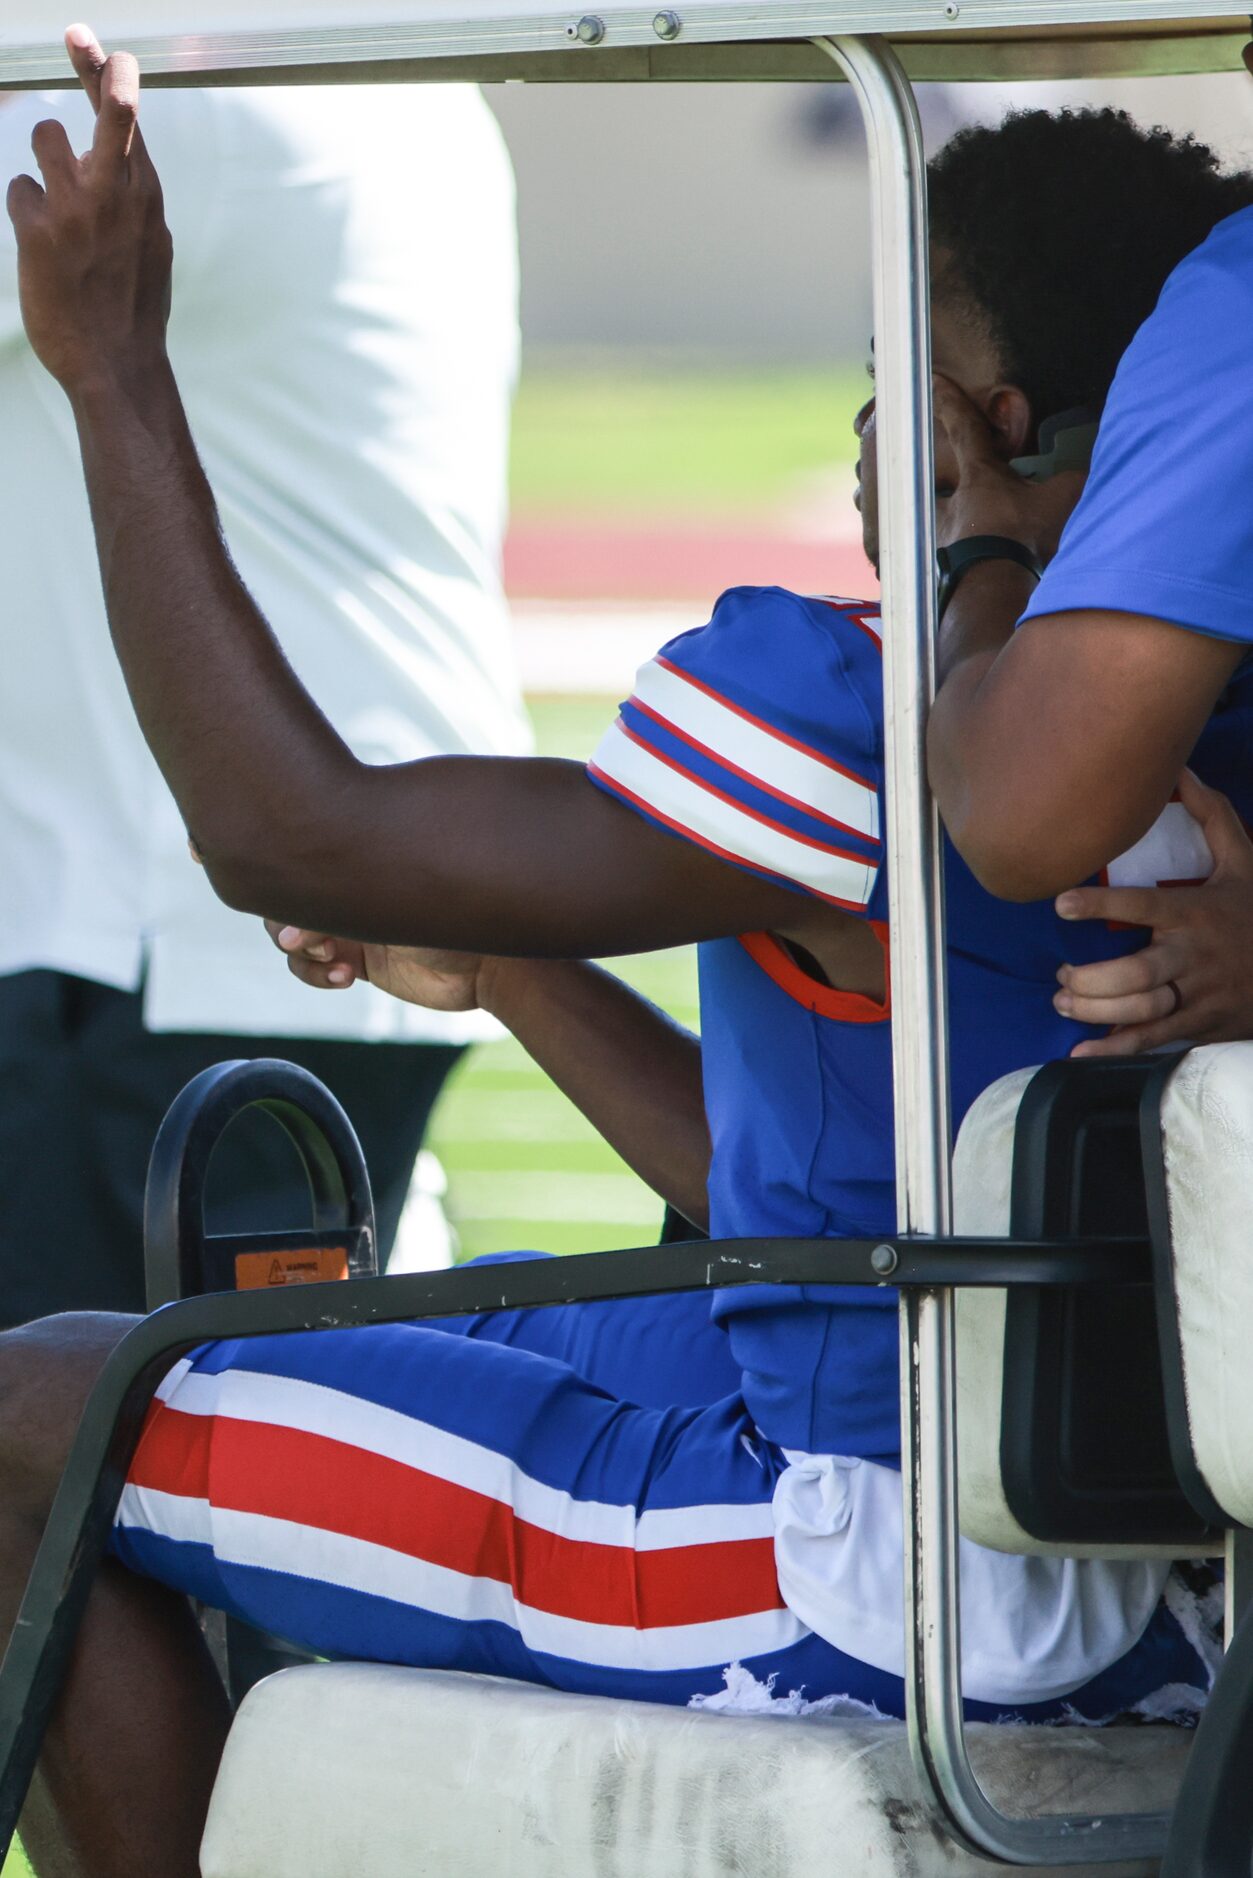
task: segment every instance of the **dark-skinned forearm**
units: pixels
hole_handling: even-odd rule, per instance
[[[1120,612],[1075,610],[1029,619],[995,652],[976,645],[952,666],[934,707],[929,740],[930,772],[945,821],[956,846],[986,888],[1004,898],[1027,900],[1048,897],[1087,878],[1136,843],[1160,813],[1240,656],[1240,645],[1196,633],[1155,618]],[[972,586],[971,604],[988,589]]]
[[[285,849],[320,844],[320,830],[355,767],[352,755],[300,685],[228,557],[210,488],[199,463],[168,362],[155,358],[135,381],[111,376],[82,387],[72,399],[95,529],[103,590],[114,642],[140,725],[210,868],[254,852],[259,839],[279,842]]]
[[[484,1004],[511,1030],[523,1046],[647,1185],[694,1223],[706,1227],[710,1142],[703,1099],[699,1040],[633,990],[597,966],[579,962],[494,960],[486,962],[479,979]]]
[[[114,377],[77,388],[74,397],[111,628],[137,716],[221,897],[240,910],[347,937],[515,955],[578,957],[651,948],[768,926],[795,913],[794,896],[652,828],[589,782],[582,765],[553,761],[452,757],[378,768],[358,762],[303,689],[231,564],[168,366],[157,360],[136,384]]]

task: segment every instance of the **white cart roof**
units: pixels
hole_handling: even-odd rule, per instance
[[[813,35],[883,33],[893,41],[913,78],[992,78],[1115,75],[1235,69],[1248,34],[1248,10],[1214,11],[1213,0],[716,0],[647,0],[635,5],[556,4],[554,0],[181,0],[102,0],[89,14],[104,43],[136,51],[148,83],[252,82],[448,78],[560,80],[832,79],[837,68],[807,43]],[[45,0],[4,0],[0,29],[0,87],[68,83],[59,30],[68,9]]]

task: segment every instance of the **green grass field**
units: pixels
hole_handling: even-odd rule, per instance
[[[463,1257],[489,1251],[532,1248],[561,1253],[649,1243],[657,1235],[661,1205],[514,1041],[508,1040],[477,1049],[465,1060],[433,1118],[432,1142],[450,1178],[449,1210],[461,1239]],[[544,754],[586,757],[614,709],[610,700],[549,699],[531,701],[538,742]],[[685,951],[646,955],[614,962],[614,969],[681,1020],[694,1025],[696,998],[694,956]]]
[[[560,370],[545,367],[524,372],[514,415],[511,489],[515,512],[626,517],[661,514],[697,517],[777,509],[813,474],[856,457],[851,419],[870,389],[862,366],[707,374],[671,373],[624,363],[613,368]]]

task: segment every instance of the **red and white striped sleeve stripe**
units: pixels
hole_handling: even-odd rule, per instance
[[[840,763],[724,698],[713,689],[660,656],[639,670],[632,702],[697,749],[701,749],[766,793],[870,841],[879,839],[880,831],[878,794],[873,785]]]
[[[873,784],[836,760],[780,730],[660,658],[642,668],[632,700],[604,736],[588,767],[594,778],[629,803],[718,856],[781,878],[841,907],[863,912],[871,900],[878,869],[877,856],[859,851],[848,838],[877,850],[880,832],[879,794]]]

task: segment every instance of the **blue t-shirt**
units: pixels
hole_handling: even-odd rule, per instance
[[[1088,484],[1024,616],[1030,618],[1076,609],[1105,609],[1151,616],[1218,638],[1253,643],[1253,367],[1248,339],[1253,329],[1253,207],[1224,220],[1168,279],[1154,312],[1140,329],[1120,364],[1103,414]]]
[[[873,604],[813,599],[774,589],[735,589],[721,597],[710,623],[671,642],[645,667],[589,767],[594,780],[660,827],[800,892],[814,894],[871,922],[888,949],[881,650],[877,609]],[[705,1097],[713,1148],[708,1190],[714,1236],[867,1236],[895,1229],[895,1204],[890,1019],[888,1006],[826,988],[807,975],[778,940],[760,932],[699,947]],[[895,1292],[875,1288],[762,1286],[715,1292],[712,1313],[728,1332],[749,1407],[764,1435],[786,1448],[894,1461],[899,1455]],[[1053,1010],[1057,968],[1137,948],[1144,935],[1057,919],[1051,901],[1018,906],[989,896],[949,845],[946,849],[952,1093],[957,1122],[984,1087],[1015,1069],[1065,1055],[1089,1031]],[[1253,815],[1253,678],[1232,684],[1193,756],[1199,773]],[[1211,863],[1197,824],[1175,802],[1109,876],[1126,884],[1203,878]]]

